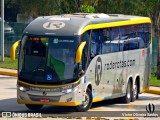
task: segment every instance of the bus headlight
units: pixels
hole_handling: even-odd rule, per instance
[[[62,90],[63,93],[70,93],[74,90],[72,89],[65,89],[67,90]]]
[[[29,90],[29,89],[26,88],[22,86],[18,86],[18,89],[21,91],[25,92]]]
[[[74,88],[73,88],[62,90],[63,93],[67,93],[76,92],[78,88],[76,87]]]

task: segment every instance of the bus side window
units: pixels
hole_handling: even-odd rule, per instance
[[[120,35],[119,33],[120,39],[120,51],[124,51],[128,50],[128,40],[129,38],[128,29],[129,31],[128,26],[123,26],[121,27],[120,28]]]
[[[151,35],[151,25],[149,24],[144,24],[144,31],[145,41],[145,45],[147,48],[150,43]]]
[[[111,28],[111,52],[118,52],[119,50],[119,27],[113,27],[115,28]]]
[[[130,38],[128,41],[128,50],[133,50],[138,48],[137,38],[136,40],[136,38]]]
[[[110,46],[111,45],[110,41],[111,43],[110,38],[110,29],[103,29],[102,32],[103,36],[102,43],[102,54],[105,54],[110,53],[110,49],[111,51]]]
[[[85,71],[87,66],[86,62],[87,64],[86,60],[87,61],[88,58],[87,53],[88,55],[88,50],[90,35],[90,31],[88,31],[86,32],[81,36],[81,41],[83,41],[81,42],[86,41],[86,44],[83,50],[82,56],[82,60],[80,64],[80,70],[81,70]]]
[[[93,57],[99,54],[100,54],[101,45],[100,38],[99,30],[94,30],[92,31],[91,44],[91,57]]]
[[[136,33],[137,33],[137,29],[136,25],[133,25],[129,26],[129,30],[128,28],[129,33],[128,46],[128,50],[131,50],[138,49],[138,39]]]
[[[137,29],[137,35],[138,39],[140,39],[144,41],[145,43],[145,38],[144,33],[143,24],[139,24],[141,25],[136,25]]]
[[[145,46],[145,44],[143,40],[139,37],[137,37],[138,43],[138,47],[140,48],[144,48]]]
[[[136,36],[137,29],[136,31],[136,25],[132,25],[130,26],[129,27],[130,33],[129,34],[129,38],[136,38],[137,34]]]

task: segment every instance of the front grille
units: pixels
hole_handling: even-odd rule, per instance
[[[29,95],[30,99],[33,101],[40,101],[41,98],[46,98],[50,100],[50,102],[59,102],[60,98],[60,96],[39,96],[33,95]]]

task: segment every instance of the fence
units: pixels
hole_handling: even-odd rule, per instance
[[[5,22],[4,25],[4,52],[5,56],[10,56],[10,49],[13,43],[16,41],[21,39],[23,31],[27,25],[28,24],[21,23],[9,22]],[[0,42],[0,47],[1,45],[1,40]],[[0,31],[1,33],[1,29]],[[1,52],[1,48],[0,50]]]
[[[157,49],[158,45],[157,47],[158,43],[157,45],[158,39],[155,37],[153,37],[152,40],[152,71],[151,69],[152,73],[156,74],[157,72]]]

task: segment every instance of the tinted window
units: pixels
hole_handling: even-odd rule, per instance
[[[97,55],[100,54],[101,49],[100,51],[101,48],[101,46],[100,43],[101,45],[100,38],[100,34],[99,30],[93,30],[92,34],[91,47],[91,54]]]
[[[138,37],[144,41],[145,39],[143,27],[143,25],[137,25],[137,37]]]
[[[145,41],[145,45],[148,46],[150,42],[151,36],[151,25],[149,24],[144,24],[144,31]]]
[[[139,37],[137,37],[138,43],[138,48],[144,48],[145,46],[144,40],[143,40]]]
[[[116,28],[112,28],[110,33],[111,37],[110,36],[111,40],[111,52],[118,52],[119,50],[119,27],[114,27]]]
[[[129,28],[129,32],[130,30],[129,34],[129,38],[136,38],[137,34],[136,36],[137,30],[136,25],[131,25]]]
[[[138,49],[138,45],[137,38],[131,38],[129,39],[128,40],[128,50],[131,50]]]
[[[139,24],[137,25],[130,25],[118,27],[108,28],[101,30],[103,31],[98,34],[102,34],[103,38],[103,40],[99,40],[102,42],[102,53],[104,54],[114,52],[130,50],[139,49],[147,47],[150,43],[151,35],[151,25],[149,24]],[[96,51],[95,49],[94,51]]]
[[[129,36],[129,32],[127,31],[129,31],[129,27],[127,26],[123,26],[121,27],[120,28],[120,51],[123,51],[128,50],[128,46],[127,45],[129,44],[127,44]]]
[[[103,34],[102,37],[103,35],[102,46],[102,54],[110,53],[111,51],[111,46],[110,33],[111,32],[110,29],[103,29],[102,34]]]
[[[31,40],[33,39],[31,36],[27,41],[26,39],[26,44],[25,49],[26,47],[25,51],[26,49],[26,55],[41,56],[45,57],[46,55],[46,46],[43,44],[41,40],[38,40],[41,38],[36,37],[38,38],[34,38],[35,39],[39,39],[37,40]]]

